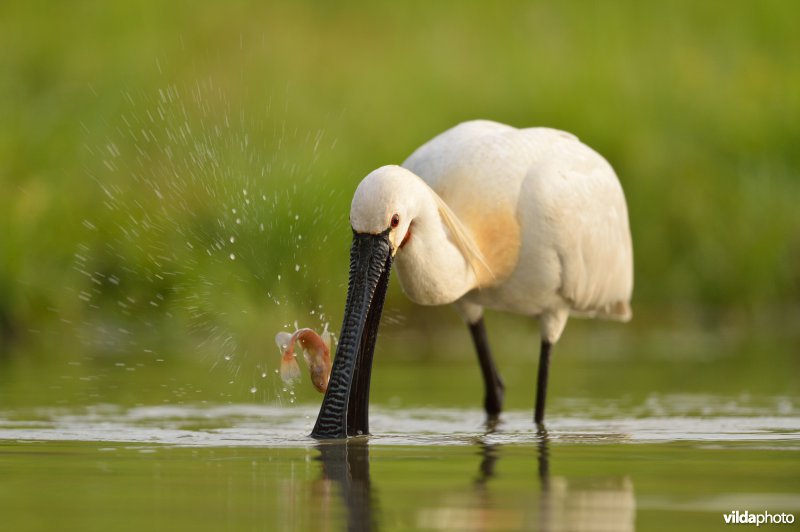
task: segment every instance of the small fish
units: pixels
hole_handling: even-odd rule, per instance
[[[300,379],[301,373],[294,351],[294,340],[292,334],[287,332],[281,331],[276,335],[275,340],[281,351],[281,359],[280,372],[281,378],[285,383],[290,384]]]
[[[291,383],[300,378],[301,372],[296,360],[295,345],[299,345],[309,369],[310,376],[312,383],[317,390],[323,393],[327,390],[332,364],[330,355],[331,335],[326,326],[321,336],[313,330],[308,328],[298,329],[295,333],[279,332],[276,336],[276,342],[281,351],[282,356],[280,373],[284,382]]]

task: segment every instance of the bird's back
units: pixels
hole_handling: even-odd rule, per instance
[[[449,206],[471,233],[490,269],[478,276],[480,288],[466,296],[484,306],[533,315],[553,308],[566,306],[572,313],[604,316],[624,320],[630,317],[629,303],[633,281],[631,240],[624,194],[615,174],[606,160],[569,133],[546,128],[519,129],[494,122],[481,120],[463,123],[439,135],[415,151],[402,165],[426,181]]]

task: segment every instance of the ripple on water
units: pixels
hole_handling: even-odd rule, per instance
[[[248,446],[271,447],[306,447],[315,445],[316,441],[308,437],[316,417],[318,405],[282,406],[235,404],[231,405],[172,405],[125,408],[113,405],[97,405],[79,408],[45,408],[0,412],[0,440],[124,442],[184,446],[225,447]],[[592,409],[577,400],[556,401],[547,428],[550,441],[598,443],[693,441],[708,445],[742,442],[800,450],[800,416],[789,398],[736,399],[701,396],[650,397],[643,405],[592,404]],[[528,411],[509,411],[492,431],[486,430],[482,411],[475,409],[392,409],[372,407],[370,443],[377,445],[471,445],[478,441],[493,444],[535,443],[539,439]]]

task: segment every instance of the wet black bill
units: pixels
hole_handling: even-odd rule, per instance
[[[387,231],[378,235],[354,233],[351,250],[349,283],[343,323],[327,391],[311,436],[319,439],[342,438],[368,433],[368,411],[370,380],[374,350],[392,262],[391,249]]]

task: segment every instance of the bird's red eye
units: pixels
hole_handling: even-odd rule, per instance
[[[392,228],[396,228],[399,224],[400,219],[398,214],[394,214],[392,217],[391,222],[391,226]]]

